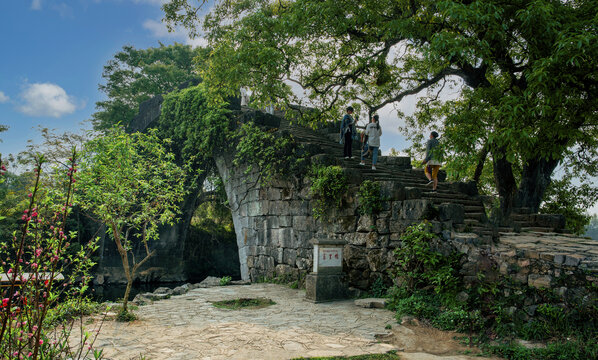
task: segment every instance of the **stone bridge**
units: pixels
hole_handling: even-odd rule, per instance
[[[314,130],[290,124],[279,111],[273,115],[236,105],[232,115],[243,121],[252,121],[276,134],[292,136],[295,142],[308,156],[311,163],[342,166],[350,184],[345,208],[335,213],[331,222],[314,220],[308,179],[301,177],[278,179],[266,185],[256,185],[257,172],[246,173],[246,166],[233,166],[234,153],[216,154],[215,159],[219,174],[223,180],[231,209],[237,240],[241,278],[255,282],[265,278],[303,279],[311,271],[313,245],[309,242],[316,237],[331,237],[345,240],[343,267],[351,286],[366,289],[379,277],[389,282],[387,271],[394,261],[393,250],[401,244],[401,234],[409,225],[427,220],[438,237],[435,247],[446,255],[456,250],[463,253],[462,275],[473,282],[480,271],[493,275],[509,275],[519,283],[537,287],[561,286],[563,276],[569,277],[568,283],[574,287],[586,281],[598,282],[598,242],[569,235],[564,229],[564,218],[559,215],[531,214],[524,209],[518,210],[508,227],[495,227],[488,221],[483,203],[473,183],[440,182],[437,193],[431,192],[421,169],[412,169],[410,158],[380,156],[376,171],[359,165],[358,149],[354,149],[355,159],[344,160],[336,126],[332,124]],[[174,274],[164,265],[180,262],[185,232],[190,216],[182,223],[167,231],[156,245],[159,254],[148,267],[159,272],[151,278],[157,280],[183,279],[185,274]],[[384,198],[380,214],[373,216],[360,216],[357,210],[356,191],[364,180],[380,182]],[[138,117],[132,128],[143,129],[159,116],[159,110],[154,109]],[[189,205],[184,210],[192,213],[193,207]],[[161,101],[154,101],[153,107],[159,107]],[[182,266],[170,266],[178,272]],[[191,198],[186,204],[194,203]]]

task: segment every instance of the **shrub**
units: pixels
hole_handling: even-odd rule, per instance
[[[324,217],[332,210],[341,208],[344,195],[348,188],[348,182],[343,170],[340,166],[314,166],[311,170],[309,176],[312,184],[310,188],[313,199],[313,214],[316,219]]]
[[[382,201],[380,185],[378,182],[373,181],[369,180],[366,180],[360,184],[358,195],[359,195],[359,213],[363,215],[371,215],[379,213],[382,209]]]

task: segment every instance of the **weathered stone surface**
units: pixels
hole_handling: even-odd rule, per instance
[[[432,211],[432,203],[430,200],[420,199],[413,200],[407,200],[403,201],[403,207],[401,213],[401,219],[408,220],[418,220],[429,219],[430,212]]]
[[[359,307],[366,308],[385,308],[387,303],[385,298],[366,298],[364,299],[358,299],[354,301],[354,304]]]
[[[374,216],[370,215],[363,215],[359,217],[357,225],[357,232],[369,232],[374,230],[375,228],[375,220]]]
[[[528,285],[532,287],[541,288],[550,288],[552,284],[553,279],[552,276],[546,275],[530,274],[528,277]]]
[[[198,287],[203,288],[211,287],[216,286],[220,286],[220,278],[218,277],[214,277],[210,276],[200,282]]]
[[[459,224],[463,223],[464,221],[465,214],[463,205],[460,204],[445,203],[438,205],[439,215],[439,220],[442,221],[452,220],[454,223]]]

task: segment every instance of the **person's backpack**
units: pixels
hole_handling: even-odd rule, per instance
[[[436,160],[437,161],[442,162],[444,161],[445,151],[442,141],[440,139],[436,139],[438,140],[438,145],[434,147],[431,151],[432,159]]]

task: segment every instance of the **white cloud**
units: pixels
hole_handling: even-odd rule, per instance
[[[41,10],[42,8],[42,0],[32,0],[31,9],[34,10]]]
[[[48,83],[34,83],[36,84],[27,85],[25,89],[21,94],[23,104],[18,106],[18,110],[23,113],[32,116],[44,116],[59,117],[73,113],[77,108],[74,97],[68,95],[65,90],[56,84]]]
[[[142,25],[144,29],[149,30],[153,37],[160,39],[172,39],[180,41],[187,45],[191,45],[193,47],[199,47],[208,45],[208,41],[204,38],[200,36],[192,39],[189,35],[187,30],[181,27],[176,27],[173,32],[169,32],[165,24],[160,21],[152,19],[146,19]]]
[[[4,103],[9,101],[11,99],[2,91],[0,91],[0,103]]]

